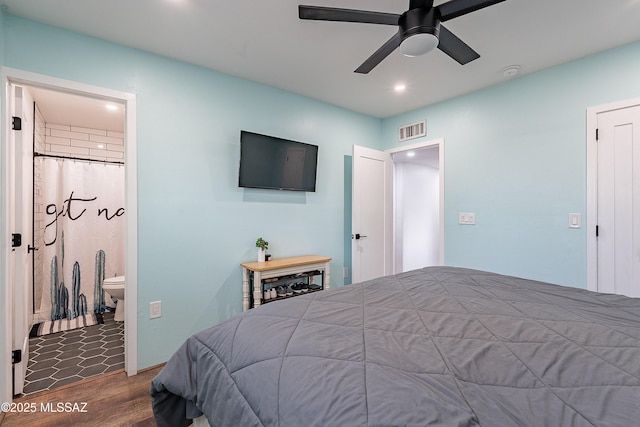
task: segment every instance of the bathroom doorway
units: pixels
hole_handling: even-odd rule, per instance
[[[92,376],[124,368],[124,324],[114,320],[115,301],[103,288],[103,279],[125,274],[124,148],[124,108],[123,104],[34,87],[23,86],[22,91],[30,95],[34,124],[30,138],[33,144],[33,259],[32,302],[33,324],[30,328],[29,355],[23,395],[57,387]]]
[[[44,228],[48,231],[46,239],[62,239],[61,235],[51,233],[57,225],[57,220],[66,217],[77,217],[85,208],[78,205],[94,198],[72,193],[53,203],[40,202],[44,182],[69,180],[63,176],[50,175],[56,168],[90,169],[100,165],[99,171],[111,169],[115,175],[109,175],[105,180],[113,182],[121,199],[97,210],[106,220],[121,219],[122,234],[112,234],[114,242],[120,240],[122,249],[112,258],[120,258],[108,276],[127,273],[129,289],[125,289],[125,300],[131,296],[132,310],[126,310],[124,323],[113,322],[113,312],[99,313],[100,321],[96,325],[40,336],[32,344],[31,359],[28,348],[22,352],[27,360],[49,360],[49,366],[38,368],[38,374],[30,381],[28,367],[26,385],[11,385],[7,390],[20,390],[24,393],[36,392],[28,385],[38,381],[42,390],[124,366],[129,375],[136,373],[136,292],[137,254],[135,156],[135,97],[132,95],[13,70],[4,75],[5,88],[19,87],[27,106],[32,112],[32,138],[35,155],[32,162],[34,181],[33,188],[21,190],[24,197],[32,197],[34,208],[31,220],[34,238],[19,248],[33,257],[33,273],[23,281],[27,302],[26,330],[34,332],[33,326],[42,322],[43,317],[49,320],[56,304],[62,314],[74,319],[81,319],[78,326],[85,326],[87,318],[92,317],[95,307],[112,305],[109,297],[104,301],[100,300],[100,292],[86,291],[80,288],[80,271],[75,278],[65,276],[66,286],[53,274],[55,263],[43,256],[46,251],[42,244]],[[96,275],[93,266],[105,262],[92,254],[92,261],[87,263],[83,277],[93,280]],[[12,309],[12,304],[3,303],[10,312],[14,323],[21,314]],[[55,256],[66,256],[64,246]],[[2,259],[11,268],[11,258]],[[123,353],[118,361],[118,345]],[[59,259],[60,272],[64,261]],[[57,334],[58,341],[50,341]],[[52,286],[42,286],[43,281]],[[70,180],[77,180],[78,174]],[[42,276],[51,273],[46,279]]]

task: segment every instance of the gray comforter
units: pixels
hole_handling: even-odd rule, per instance
[[[640,424],[640,299],[604,294],[472,270],[443,267],[432,267],[266,304],[188,338],[153,381],[151,391],[157,425],[188,425],[188,420],[204,413],[212,426],[424,426],[634,426]]]

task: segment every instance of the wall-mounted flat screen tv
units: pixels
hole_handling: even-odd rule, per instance
[[[318,146],[241,130],[240,147],[239,187],[316,192],[316,183]]]

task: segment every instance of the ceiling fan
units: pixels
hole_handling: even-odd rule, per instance
[[[299,19],[380,24],[398,26],[398,32],[375,52],[356,69],[356,73],[367,74],[399,46],[406,56],[417,56],[438,48],[462,65],[477,59],[481,56],[440,23],[504,1],[506,0],[451,0],[437,6],[433,6],[434,0],[410,0],[409,10],[401,14],[305,5],[299,5]]]

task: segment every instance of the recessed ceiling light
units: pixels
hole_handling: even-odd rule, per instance
[[[400,92],[404,92],[406,89],[406,85],[403,83],[399,83],[394,86],[394,91],[400,93]]]
[[[111,111],[116,111],[118,110],[118,106],[113,104],[108,104],[104,107],[108,110]]]
[[[502,70],[502,74],[506,77],[512,77],[518,74],[520,69],[520,65],[512,65],[507,67]]]
[[[185,7],[189,6],[190,1],[188,0],[165,0],[166,3],[172,4],[176,6],[177,7]]]
[[[104,149],[105,148],[103,144],[99,144],[97,147],[100,149]]]
[[[413,151],[408,151],[407,154],[408,157],[413,157],[417,154]]]

